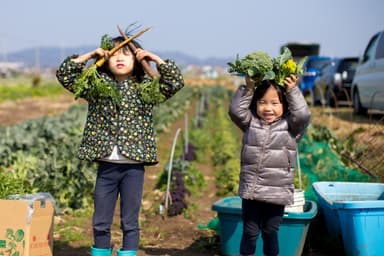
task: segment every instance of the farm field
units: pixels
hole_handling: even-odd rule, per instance
[[[239,146],[240,134],[235,127],[227,122],[226,117],[228,99],[228,92],[221,89],[216,92],[202,92],[204,85],[202,80],[201,86],[189,88],[188,99],[192,99],[185,107],[169,124],[158,128],[158,152],[160,164],[146,169],[144,194],[141,215],[141,243],[138,255],[201,256],[208,256],[220,255],[220,241],[216,233],[210,229],[199,228],[198,224],[206,224],[217,215],[211,208],[212,204],[225,196],[235,194],[235,178],[226,173],[225,179],[221,178],[223,167],[228,161],[217,156],[217,138],[232,134],[234,139],[220,147],[221,151],[229,149],[228,143],[234,143],[235,153]],[[336,109],[317,107],[311,107],[313,125],[325,127],[329,130],[318,136],[331,142],[331,147],[338,152],[348,168],[356,169],[360,174],[384,183],[383,155],[384,139],[384,129],[383,113],[374,113],[367,117],[354,116],[349,108]],[[184,164],[188,164],[188,170],[193,170],[190,184],[190,194],[185,195],[188,208],[181,213],[174,216],[162,216],[158,209],[164,198],[164,185],[159,184],[170,157],[174,137],[178,129],[183,130],[177,141],[176,158],[186,157],[183,146],[186,118],[188,122],[188,137],[194,148],[190,150],[196,154],[188,163],[181,161],[174,165],[175,169]],[[68,207],[55,217],[54,236],[54,256],[72,256],[89,255],[89,248],[92,244],[92,235],[91,222],[92,210],[90,202],[82,202],[82,207]],[[80,101],[74,101],[72,95],[64,92],[54,97],[25,98],[0,102],[0,126],[9,127],[20,125],[26,121],[48,117],[53,118],[74,108],[83,111],[84,103]],[[332,255],[342,255],[342,249],[339,244],[324,239],[324,232],[319,221],[315,220],[311,225],[303,255],[313,256]],[[119,229],[118,210],[117,208],[113,228],[113,241],[115,248],[119,248],[121,234]],[[236,158],[224,170],[231,169],[231,165],[237,166]],[[85,166],[87,173],[92,173],[94,166]],[[220,152],[223,156],[234,152]],[[71,206],[81,204],[73,201]],[[56,188],[56,193],[60,193],[60,188]],[[232,87],[225,85],[226,90]],[[159,124],[166,120],[158,120]],[[228,128],[225,132],[220,128]],[[74,131],[77,137],[79,131]],[[224,180],[229,184],[223,185]],[[91,184],[86,184],[88,189]],[[212,85],[212,81],[206,82]]]

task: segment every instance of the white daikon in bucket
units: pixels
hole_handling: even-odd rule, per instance
[[[291,205],[289,205],[285,206],[285,212],[304,212],[305,199],[304,195],[304,191],[302,188],[302,184],[301,169],[299,159],[299,154],[297,151],[297,165],[298,169],[299,185],[299,189],[295,189],[294,192],[294,203]]]

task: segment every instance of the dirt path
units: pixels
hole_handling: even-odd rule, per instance
[[[171,217],[163,218],[158,211],[153,213],[146,211],[141,215],[142,223],[142,238],[143,248],[139,250],[138,255],[141,256],[147,255],[192,256],[208,256],[219,255],[216,247],[212,248],[208,251],[204,251],[202,247],[207,246],[212,238],[212,231],[206,230],[199,230],[197,226],[200,223],[205,224],[216,215],[211,209],[212,204],[219,199],[215,195],[216,187],[215,189],[213,169],[209,159],[205,159],[207,163],[202,164],[198,164],[200,170],[203,174],[206,181],[206,185],[200,195],[188,197],[188,202],[196,204],[197,208],[191,211],[195,214],[188,219],[181,215]],[[159,196],[158,191],[154,190],[157,178],[161,173],[169,159],[174,137],[177,129],[180,128],[184,131],[184,119],[182,117],[169,128],[168,132],[164,133],[159,136],[158,147],[160,164],[154,167],[147,168],[146,175],[143,205],[144,209],[149,206],[154,199],[160,201],[164,199],[164,195]],[[195,108],[191,107],[188,116],[193,116],[192,112]],[[177,140],[178,144],[182,140],[181,133]]]
[[[14,101],[7,101],[0,103],[0,125],[3,126],[13,125],[21,122],[28,119],[33,119],[41,117],[46,116],[54,115],[65,111],[71,106],[78,102],[74,100],[72,95],[68,93],[64,93],[54,98],[31,98]]]

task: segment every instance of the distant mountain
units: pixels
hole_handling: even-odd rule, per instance
[[[12,62],[22,62],[27,67],[35,67],[39,65],[41,69],[42,68],[54,68],[58,66],[62,61],[66,57],[72,54],[81,54],[89,51],[96,48],[95,46],[81,46],[83,47],[68,48],[52,47],[30,48],[23,50],[7,54],[7,61]],[[227,67],[227,62],[232,61],[230,58],[214,58],[214,57],[202,59],[197,58],[180,52],[169,51],[167,52],[154,52],[164,59],[169,58],[175,60],[178,65],[183,66],[194,65],[201,66],[205,65]]]

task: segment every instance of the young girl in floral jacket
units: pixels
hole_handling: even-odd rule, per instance
[[[158,163],[152,112],[154,105],[158,100],[155,94],[144,97],[143,92],[140,88],[144,82],[153,82],[152,78],[144,74],[143,66],[139,63],[144,59],[154,63],[160,76],[158,85],[162,98],[167,99],[171,97],[185,85],[181,72],[174,62],[170,60],[164,60],[149,51],[143,50],[137,42],[133,40],[134,51],[129,46],[125,46],[109,57],[109,49],[98,48],[82,55],[74,55],[65,59],[57,71],[57,78],[64,87],[75,94],[76,85],[89,59],[107,57],[106,63],[97,70],[107,89],[114,88],[121,97],[121,101],[117,104],[112,97],[96,94],[92,91],[95,85],[91,83],[79,94],[88,102],[88,112],[82,140],[78,154],[80,159],[98,162],[97,176],[94,193],[94,205],[93,226],[94,244],[91,249],[91,255],[109,256],[112,252],[110,228],[113,220],[115,205],[119,195],[120,199],[122,242],[122,247],[117,251],[117,255],[124,256],[136,255],[139,242],[139,224],[138,220],[142,197],[144,177],[144,166]],[[124,41],[124,37],[117,37],[111,40],[111,48]]]

